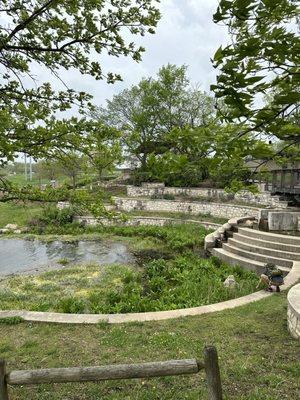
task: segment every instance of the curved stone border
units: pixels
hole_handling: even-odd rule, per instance
[[[213,247],[214,248],[218,239],[221,239],[225,232],[230,231],[235,228],[240,224],[248,220],[255,220],[256,216],[243,216],[245,217],[232,218],[226,223],[224,224],[215,231],[209,234],[205,237],[204,243],[204,247],[206,251],[210,251]]]
[[[14,317],[17,316],[22,317],[25,321],[40,322],[64,323],[69,324],[96,324],[100,322],[105,322],[110,324],[114,324],[130,322],[136,322],[157,321],[170,319],[187,316],[193,316],[231,309],[257,301],[268,297],[273,294],[264,291],[260,291],[242,297],[214,304],[190,308],[164,311],[137,313],[119,314],[71,314],[44,312],[23,311],[19,310],[4,311],[0,311],[0,318]],[[294,262],[292,269],[285,279],[285,283],[282,287],[282,290],[287,290],[296,283],[300,278],[300,262]]]
[[[287,297],[288,303],[287,319],[288,321],[288,328],[292,336],[297,339],[300,339],[300,284],[297,284],[290,290]]]

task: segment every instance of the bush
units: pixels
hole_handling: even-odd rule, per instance
[[[0,324],[12,325],[16,325],[21,323],[25,321],[24,320],[22,317],[18,316],[13,316],[15,317],[8,317],[0,318]]]
[[[168,200],[175,200],[175,196],[171,194],[165,193],[167,194],[163,194],[163,199]]]
[[[84,313],[86,309],[86,303],[83,299],[75,297],[76,296],[72,296],[68,297],[64,297],[57,302],[57,308],[59,312],[68,313]]]
[[[52,206],[46,206],[43,210],[42,214],[40,216],[33,219],[28,224],[33,228],[44,228],[49,225],[59,226],[59,227],[67,225],[73,223],[75,215],[80,214],[80,210],[74,206],[62,209],[58,209],[56,206],[50,205]]]
[[[210,259],[212,263],[215,267],[220,268],[222,264],[222,262],[218,257],[214,256],[213,255]]]

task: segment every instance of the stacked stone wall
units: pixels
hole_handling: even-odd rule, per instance
[[[194,198],[209,198],[221,201],[228,201],[233,200],[250,204],[268,206],[279,208],[285,208],[289,205],[285,202],[281,201],[278,196],[273,196],[268,192],[254,194],[248,191],[241,191],[235,194],[229,193],[222,189],[206,188],[189,188],[167,187],[163,185],[153,184],[145,184],[141,187],[133,186],[127,186],[127,195],[130,197],[150,197],[167,195],[180,196]]]
[[[225,218],[242,217],[249,215],[257,217],[260,209],[254,207],[242,206],[226,203],[201,202],[197,202],[161,200],[137,199],[133,198],[121,198],[117,197],[113,199],[118,210],[127,212],[134,211],[175,212],[191,214],[191,215],[206,214],[218,217]]]
[[[161,217],[133,217],[126,220],[114,219],[110,219],[102,218],[98,219],[91,216],[78,216],[74,218],[78,222],[88,225],[93,226],[101,224],[105,226],[118,226],[122,225],[125,226],[169,226],[181,224],[198,224],[203,226],[208,229],[215,229],[219,227],[219,224],[203,221],[188,219],[165,218]]]

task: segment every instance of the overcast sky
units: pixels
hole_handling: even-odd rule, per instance
[[[137,63],[130,58],[123,58],[101,57],[103,70],[119,73],[123,76],[123,82],[110,85],[103,81],[99,82],[88,76],[81,76],[76,73],[67,72],[62,74],[62,78],[73,89],[85,91],[94,95],[94,101],[97,105],[104,104],[105,100],[124,89],[138,83],[141,78],[155,75],[161,66],[171,63],[178,65],[188,64],[188,75],[193,83],[199,83],[204,90],[209,90],[209,86],[215,80],[215,72],[210,61],[218,47],[228,41],[227,28],[214,24],[212,20],[213,13],[216,11],[218,0],[161,0],[160,8],[162,16],[155,35],[149,35],[145,38],[137,40],[147,49],[141,62]]]

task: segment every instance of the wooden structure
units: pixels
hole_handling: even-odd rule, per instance
[[[208,400],[222,400],[222,391],[218,359],[216,348],[212,346],[204,347],[204,361],[199,361],[195,359],[179,360],[175,360],[160,362],[154,362],[139,364],[126,364],[88,367],[68,368],[59,368],[32,370],[23,370],[6,372],[6,364],[4,360],[0,361],[0,400],[9,400],[8,386],[23,385],[35,385],[48,383],[56,383],[79,382],[110,380],[144,378],[196,374],[203,370],[206,372],[208,395]]]
[[[300,195],[300,167],[296,168],[289,168],[275,169],[270,172],[272,176],[271,181],[267,182],[266,189],[267,190],[274,194]]]
[[[300,196],[300,162],[291,163],[283,167],[279,165],[273,161],[269,161],[265,162],[262,160],[251,160],[247,162],[247,166],[253,173],[255,177],[255,182],[259,184],[259,185],[264,184],[264,190],[268,191],[275,195],[285,195],[290,198],[295,197],[296,198]]]

